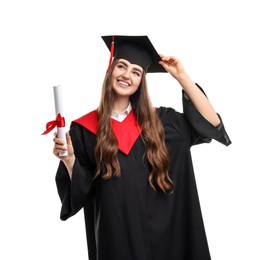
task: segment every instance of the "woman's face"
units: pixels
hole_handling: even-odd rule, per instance
[[[130,96],[136,92],[141,82],[142,76],[144,72],[142,67],[138,65],[134,64],[132,64],[128,61],[124,59],[120,59],[113,70],[112,75],[112,87],[116,94],[123,97],[125,96],[129,97]]]

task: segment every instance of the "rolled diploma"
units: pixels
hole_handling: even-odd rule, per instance
[[[54,95],[55,106],[55,110],[56,116],[60,113],[61,116],[64,117],[63,112],[62,94],[62,89],[60,85],[58,85],[53,87]],[[66,128],[64,127],[57,127],[57,133],[59,138],[65,142],[65,146],[67,145],[66,142],[66,135],[65,137],[66,132]],[[59,156],[66,156],[68,155],[68,151],[64,151],[66,152],[61,152],[60,151]]]

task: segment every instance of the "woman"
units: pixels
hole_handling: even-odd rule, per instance
[[[231,143],[220,117],[215,111],[201,88],[192,81],[177,58],[157,54],[147,36],[104,36],[103,39],[111,52],[110,64],[104,80],[100,104],[98,108],[72,122],[70,130],[66,135],[67,148],[55,133],[53,153],[61,160],[55,177],[62,204],[61,219],[66,220],[83,208],[85,217],[89,259],[108,260],[147,260],[179,260],[183,259],[202,260],[211,259],[204,228],[194,175],[190,151],[192,145],[210,142],[214,139],[226,145]],[[169,72],[178,82],[182,89],[183,103],[183,114],[171,108],[161,107],[154,109],[149,98],[146,80],[146,72]],[[59,153],[68,150],[68,156],[60,157]]]

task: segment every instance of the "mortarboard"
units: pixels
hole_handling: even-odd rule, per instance
[[[155,49],[151,42],[147,36],[135,36],[113,35],[115,36],[109,35],[111,36],[101,36],[111,53],[109,65],[109,68],[113,59],[117,59],[122,58],[127,60],[131,63],[139,65],[143,68],[145,72],[149,73],[154,72],[167,72],[158,62],[161,60],[159,55]]]

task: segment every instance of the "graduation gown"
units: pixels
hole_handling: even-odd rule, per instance
[[[93,111],[72,122],[70,132],[76,157],[71,181],[64,165],[61,160],[56,175],[57,188],[62,204],[60,218],[65,221],[82,209],[84,210],[89,259],[96,260],[210,260],[210,254],[204,227],[194,174],[190,150],[193,145],[210,142],[214,139],[225,145],[229,145],[231,142],[225,130],[222,120],[219,126],[215,127],[203,118],[195,109],[183,90],[183,113],[178,112],[171,108],[161,107],[157,108],[156,112],[161,121],[165,131],[165,142],[170,155],[170,176],[176,186],[173,194],[165,194],[158,189],[154,191],[148,182],[149,164],[144,156],[145,148],[139,133],[130,135],[137,127],[129,114],[125,120],[121,123],[112,119],[113,124],[119,125],[115,128],[119,141],[118,159],[121,166],[121,177],[113,177],[106,181],[100,176],[92,180],[96,167],[93,153],[96,143],[97,113]],[[122,134],[129,137],[120,140]]]

